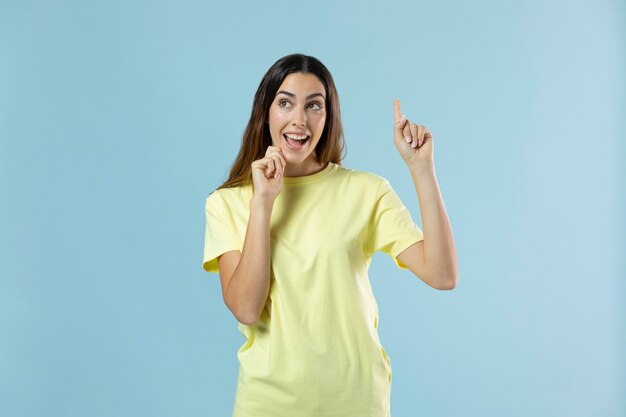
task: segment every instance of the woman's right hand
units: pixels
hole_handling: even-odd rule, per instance
[[[286,164],[286,160],[281,149],[274,146],[269,146],[266,151],[265,157],[251,163],[254,191],[254,197],[263,198],[273,202],[282,190],[282,178]]]

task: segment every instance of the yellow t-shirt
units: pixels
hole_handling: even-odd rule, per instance
[[[240,364],[233,417],[390,417],[391,363],[378,337],[378,307],[369,282],[368,271],[372,255],[379,250],[388,253],[400,268],[407,269],[395,257],[411,245],[423,239],[423,234],[387,180],[372,173],[350,169],[331,162],[322,171],[303,177],[284,177],[282,191],[275,200],[270,223],[270,293],[260,319],[253,325],[237,324],[246,340],[237,353]],[[217,256],[231,250],[242,250],[249,216],[252,187],[248,185],[216,190],[206,198],[206,225],[203,268],[208,272],[218,272]]]

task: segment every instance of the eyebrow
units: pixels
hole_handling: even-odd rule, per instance
[[[296,96],[295,94],[282,90],[276,93],[276,95],[281,94],[281,93],[293,98],[297,97]],[[309,99],[316,96],[321,96],[323,99],[324,97],[325,96],[321,93],[314,93],[307,96],[306,99]]]

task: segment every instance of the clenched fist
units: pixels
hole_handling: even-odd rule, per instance
[[[256,160],[251,164],[254,189],[254,197],[264,198],[270,201],[274,201],[282,189],[282,177],[287,163],[283,153],[279,147],[269,146],[267,150],[264,158]]]

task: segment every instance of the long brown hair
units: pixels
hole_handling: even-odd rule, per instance
[[[314,74],[324,86],[326,91],[326,107],[327,111],[324,129],[314,151],[318,161],[323,163],[332,162],[340,165],[343,158],[341,154],[345,148],[340,111],[339,99],[332,75],[324,65],[316,58],[301,54],[293,54],[282,57],[272,65],[263,77],[255,94],[251,115],[243,136],[239,153],[230,170],[228,179],[216,189],[234,187],[239,185],[252,183],[251,163],[264,157],[268,146],[272,145],[272,140],[267,121],[270,107],[281,84],[289,74],[298,72]]]

